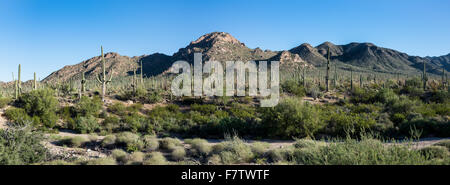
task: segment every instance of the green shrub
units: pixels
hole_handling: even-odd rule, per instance
[[[100,129],[100,125],[98,123],[97,118],[91,115],[86,116],[88,117],[78,117],[75,121],[75,126],[74,130],[75,130],[81,133],[92,133]]]
[[[103,104],[100,97],[96,96],[92,98],[90,98],[86,96],[82,96],[80,100],[76,105],[76,109],[77,113],[78,116],[85,117],[91,115],[96,117],[97,116],[98,116]]]
[[[33,117],[33,121],[35,125],[40,124],[46,128],[53,128],[56,124],[57,118],[56,113],[59,104],[54,95],[54,91],[50,89],[45,88],[45,89],[34,90],[28,93],[22,93],[24,94],[18,98],[17,103],[18,107],[23,108],[27,113],[31,117]]]
[[[419,151],[411,150],[407,147],[402,145],[391,145],[388,147],[384,146],[380,141],[363,136],[363,138],[359,141],[352,139],[346,139],[343,141],[331,141],[334,142],[322,147],[302,148],[294,150],[294,160],[297,164],[312,165],[377,165],[420,164],[434,164],[436,161],[427,160]]]
[[[48,156],[48,152],[43,143],[43,135],[39,132],[34,131],[30,126],[27,125],[23,127],[16,127],[14,126],[7,129],[0,129],[0,165],[23,165],[27,164],[38,163],[46,160]]]
[[[149,135],[145,135],[143,138],[144,148],[144,150],[149,151],[154,151],[158,149],[159,147],[159,143],[158,138],[157,138],[154,136]]]
[[[219,109],[214,105],[212,104],[205,104],[201,105],[197,104],[192,104],[190,107],[192,111],[196,111],[199,112],[204,115],[208,115],[215,114],[213,113]]]
[[[264,155],[267,150],[268,150],[270,146],[269,143],[263,142],[255,142],[251,144],[251,149],[252,151],[255,155],[260,157]]]
[[[139,152],[134,152],[128,156],[127,164],[132,165],[139,165],[143,163],[145,155],[143,154],[145,153]]]
[[[125,116],[126,114],[126,108],[122,103],[118,102],[117,102],[113,104],[108,107],[108,111],[114,114],[121,116]]]
[[[420,152],[422,153],[422,155],[432,158],[435,158],[444,159],[449,157],[449,152],[447,148],[442,146],[427,146],[429,147],[425,147],[421,149],[420,148]]]
[[[116,136],[114,135],[108,135],[104,137],[101,143],[102,146],[105,147],[111,147],[115,145],[116,141]]]
[[[186,155],[185,149],[182,147],[175,147],[171,153],[172,159],[178,161],[183,160]]]
[[[60,146],[61,145],[65,145],[71,147],[80,147],[84,145],[86,143],[90,141],[90,140],[84,137],[79,136],[75,136],[75,137],[64,138],[59,141]]]
[[[11,98],[1,97],[0,98],[0,109],[4,108],[12,101]]]
[[[105,157],[103,158],[95,159],[84,162],[84,164],[89,165],[115,165],[117,164],[115,159],[110,157]]]
[[[146,160],[142,163],[145,165],[166,165],[168,163],[166,159],[162,153],[160,152],[154,152],[150,153]]]
[[[262,125],[266,128],[266,133],[270,136],[274,136],[286,138],[297,137],[301,137],[314,136],[314,134],[325,126],[324,122],[320,118],[320,111],[314,106],[307,103],[300,103],[295,100],[291,99],[286,99],[273,108],[261,108],[262,120]]]
[[[171,151],[175,149],[176,147],[181,146],[182,146],[181,141],[179,139],[166,137],[166,138],[161,139],[160,142],[160,148],[168,150],[172,150]]]
[[[120,149],[114,149],[111,153],[111,155],[118,163],[123,164],[127,163],[128,159],[127,156],[128,154],[124,151]]]
[[[444,140],[439,142],[433,145],[437,146],[441,146],[446,147],[450,152],[450,140]]]
[[[186,143],[191,145],[192,153],[196,155],[199,155],[206,156],[212,151],[212,147],[209,144],[207,140],[203,139],[195,138],[196,139],[189,140],[185,140],[185,144]]]
[[[5,117],[9,120],[13,122],[14,124],[19,125],[23,125],[26,123],[32,122],[32,119],[28,115],[24,109],[20,108],[10,108],[5,111]]]
[[[299,82],[300,81],[289,80],[285,80],[281,85],[281,89],[282,87],[283,92],[286,92],[294,95],[298,97],[302,97],[306,95],[306,92],[304,88]]]
[[[131,152],[132,151],[139,151],[143,149],[144,147],[144,143],[140,140],[138,135],[135,134],[130,132],[123,132],[116,135],[116,144],[118,144],[120,146],[125,147],[127,151]]]
[[[224,147],[223,151],[219,153],[221,160],[223,164],[235,164],[248,163],[254,158],[254,154],[252,152],[251,147],[246,144],[245,142],[238,138],[239,137],[234,136],[233,138],[228,140],[228,141],[221,143],[225,146]]]
[[[289,147],[285,148],[277,149],[273,149],[269,151],[268,150],[268,155],[270,159],[273,163],[281,163],[285,162],[290,161],[293,159],[294,152],[293,148]]]
[[[324,146],[327,145],[323,142],[319,142],[314,140],[308,139],[299,139],[294,143],[294,147],[297,148],[308,148],[313,147]]]

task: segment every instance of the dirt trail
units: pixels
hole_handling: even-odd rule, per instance
[[[9,107],[4,107],[6,108],[0,109],[0,129],[4,129],[8,127],[7,126],[8,121],[4,116],[4,114],[5,110]]]

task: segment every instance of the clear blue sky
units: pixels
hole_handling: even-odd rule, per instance
[[[190,1],[186,0],[175,1],[123,0],[0,0],[0,81],[11,81],[11,72],[17,73],[17,64],[22,64],[23,80],[31,79],[34,71],[42,79],[54,71],[66,65],[74,64],[99,54],[99,46],[103,45],[106,52],[114,51],[124,55],[132,56],[160,52],[170,55],[205,33],[216,31],[227,31],[251,48],[259,47],[263,49],[280,50],[289,49],[307,41],[314,46],[327,40],[337,44],[346,44],[350,42],[371,42],[381,46],[395,49],[412,55],[427,56],[436,56],[450,53],[450,0],[361,0],[357,1],[343,0],[295,0],[290,1],[248,0],[235,1],[231,0]]]

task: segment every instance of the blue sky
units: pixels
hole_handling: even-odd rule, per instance
[[[75,64],[99,54],[100,45],[104,46],[106,52],[112,51],[131,56],[160,52],[170,55],[204,34],[215,31],[228,32],[251,48],[259,47],[263,49],[280,50],[289,49],[305,42],[315,46],[325,41],[330,41],[336,44],[346,44],[350,42],[371,42],[377,45],[395,49],[412,55],[425,56],[438,56],[450,53],[450,1],[446,0],[352,0],[285,0],[242,0],[238,1],[230,0],[181,0],[177,1],[165,0],[156,1],[144,0],[0,0],[0,81],[11,81],[11,72],[17,73],[17,64],[22,64],[23,80],[31,79],[34,71],[41,79],[66,65]]]

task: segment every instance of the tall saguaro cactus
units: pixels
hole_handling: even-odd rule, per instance
[[[426,74],[426,64],[424,60],[423,65],[423,72],[422,76],[423,84],[423,90],[426,90],[426,86],[428,79],[427,75]]]
[[[33,89],[36,90],[37,90],[37,83],[36,74],[34,71],[34,76],[33,85]]]
[[[302,72],[302,79],[303,87],[306,88],[306,84],[305,69],[307,67],[303,67]]]
[[[351,90],[353,90],[353,68],[349,68],[351,69],[351,75],[350,79],[351,85],[350,83],[351,87]]]
[[[22,91],[21,84],[21,64],[19,64],[18,69],[18,78],[15,85],[16,85],[16,91],[15,93],[16,99],[19,97]]]
[[[140,62],[140,82],[142,86],[144,84],[143,77],[143,68],[142,59]]]
[[[81,84],[81,93],[84,93],[86,90],[85,86],[86,88],[86,83],[85,72],[82,72],[81,75],[82,75]]]
[[[360,75],[359,83],[360,89],[363,85],[363,81],[361,73]]]
[[[103,52],[103,48],[101,45],[101,55],[102,69],[102,73],[97,76],[97,80],[101,85],[102,83],[102,101],[106,100],[105,99],[107,84],[111,82],[112,78],[112,69],[111,72],[109,79],[107,78],[106,71],[105,61]]]
[[[330,62],[330,49],[328,46],[328,50],[327,52],[328,54],[327,59],[326,74],[325,80],[326,86],[326,92],[330,91],[329,90],[329,74],[330,66],[329,68]]]

